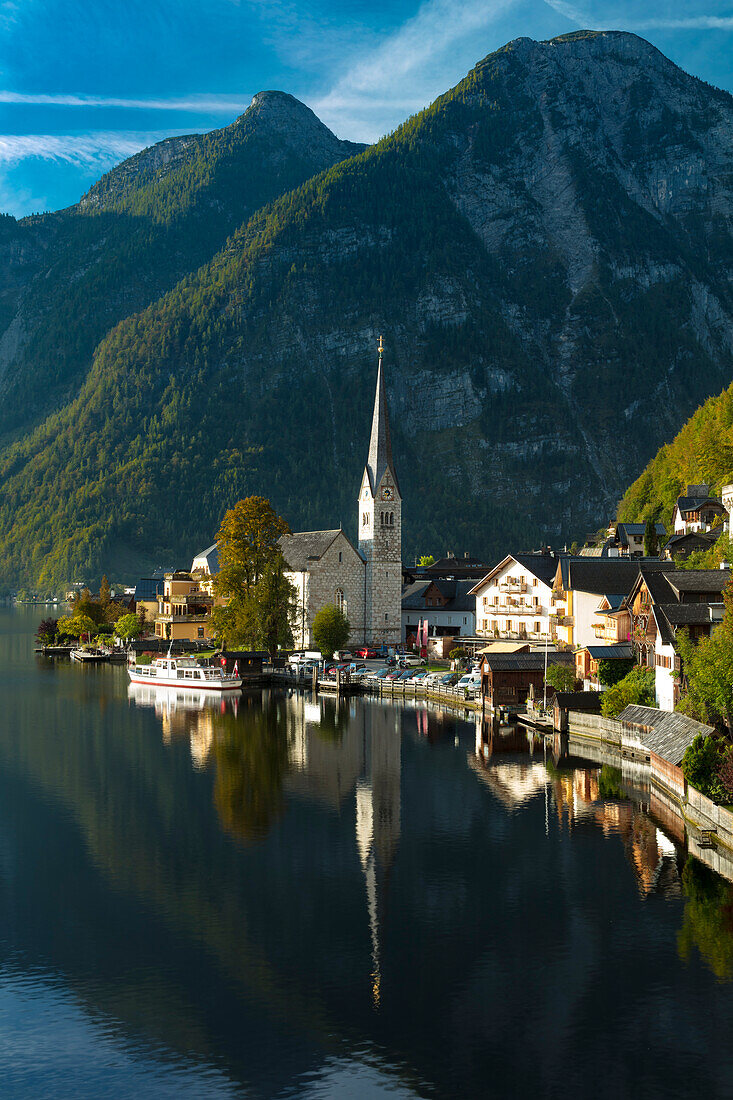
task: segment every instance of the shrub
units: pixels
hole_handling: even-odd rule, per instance
[[[655,692],[655,678],[654,669],[643,666],[635,666],[627,675],[602,695],[601,704],[601,711],[604,716],[615,718],[624,710],[627,705],[633,704],[653,707],[656,703]]]

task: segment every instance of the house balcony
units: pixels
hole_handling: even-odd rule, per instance
[[[156,622],[167,623],[203,623],[211,621],[211,616],[207,612],[202,614],[186,614],[182,615],[174,614],[160,614],[156,616]]]
[[[550,623],[557,626],[570,626],[574,625],[574,617],[563,614],[556,613],[550,615]]]
[[[499,591],[503,593],[525,593],[528,587],[526,582],[514,582],[504,581],[499,584]]]

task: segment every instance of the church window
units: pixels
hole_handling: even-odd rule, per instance
[[[390,526],[393,526],[394,524],[394,514],[392,511],[390,514],[390,518],[389,523],[390,521]]]
[[[343,590],[341,588],[337,588],[335,595],[335,600],[338,610],[345,614],[346,614],[346,603]]]
[[[389,620],[389,616],[388,613],[385,613],[385,621],[387,621]]]
[[[343,556],[342,552],[339,552],[338,559],[340,564],[343,560]]]

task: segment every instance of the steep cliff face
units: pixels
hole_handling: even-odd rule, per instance
[[[536,541],[577,537],[609,517],[626,484],[704,398],[730,380],[732,340],[733,99],[682,73],[646,42],[631,35],[585,32],[540,44],[522,38],[484,60],[458,86],[394,134],[261,210],[232,235],[223,251],[145,312],[121,325],[102,342],[79,398],[27,439],[0,455],[7,497],[0,509],[0,572],[18,577],[18,544],[33,547],[25,568],[48,579],[181,553],[211,536],[223,508],[245,492],[265,492],[294,526],[349,525],[366,446],[377,336],[385,333],[396,457],[403,491],[406,551],[446,548],[451,543],[487,555]],[[187,506],[192,477],[198,485],[195,510]]]
[[[229,127],[206,134],[171,138],[139,153],[109,172],[74,206],[60,213],[16,221],[5,217],[0,224],[0,437],[25,430],[76,393],[90,365],[96,344],[119,320],[145,307],[206,261],[223,245],[228,235],[259,207],[344,158],[362,150],[363,146],[338,140],[304,104],[281,92],[263,92],[256,96],[247,111]]]

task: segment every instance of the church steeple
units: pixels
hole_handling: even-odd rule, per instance
[[[384,378],[382,335],[380,335],[378,354],[378,371],[367,468],[372,494],[376,493],[386,469],[389,470],[396,490],[399,494],[399,486],[393,463],[390,430]]]

